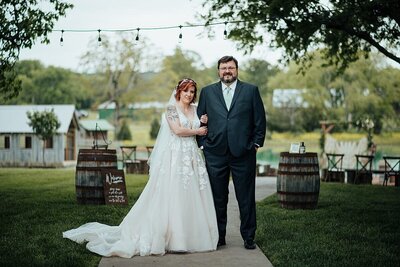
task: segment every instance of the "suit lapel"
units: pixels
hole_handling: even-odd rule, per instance
[[[237,79],[237,84],[235,90],[232,100],[230,108],[231,111],[237,99],[239,94],[241,93],[243,84],[238,80]]]
[[[221,82],[217,82],[219,83],[216,83],[214,87],[214,91],[216,98],[225,109],[227,111],[226,105],[225,102],[222,91],[222,86]]]

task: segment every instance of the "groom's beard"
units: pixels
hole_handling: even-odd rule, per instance
[[[237,76],[235,76],[231,73],[225,73],[227,74],[223,74],[220,78],[220,81],[226,84],[230,84],[237,80]]]

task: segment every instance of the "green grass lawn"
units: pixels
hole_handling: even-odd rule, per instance
[[[400,238],[400,188],[391,187],[335,184],[322,183],[318,209],[314,210],[287,210],[279,207],[274,195],[257,204],[258,218],[257,242],[274,266],[400,266],[399,242]],[[86,250],[85,246],[62,238],[62,232],[88,222],[95,221],[111,225],[118,225],[127,213],[134,202],[138,197],[147,180],[145,175],[126,175],[126,180],[129,202],[127,207],[107,206],[78,205],[75,196],[75,169],[17,169],[1,168],[0,173],[0,193],[2,202],[0,206],[1,237],[0,248],[0,266],[97,266],[101,257]]]
[[[126,180],[129,202],[129,206],[125,207],[109,206],[81,205],[77,204],[75,196],[75,169],[6,169],[2,168],[0,172],[0,186],[1,204],[0,209],[1,219],[0,266],[97,266],[101,257],[86,250],[84,245],[80,245],[62,237],[62,231],[77,227],[87,222],[96,221],[112,225],[118,225],[122,220],[142,190],[147,180],[147,175],[127,175]]]
[[[257,221],[258,225],[256,241],[275,267],[284,266],[400,266],[400,255],[399,251],[400,237],[400,188],[365,185],[330,184],[322,182],[320,192],[318,208],[314,210],[289,210],[281,208],[278,204],[276,195],[268,197],[257,205]]]

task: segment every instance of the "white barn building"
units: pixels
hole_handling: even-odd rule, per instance
[[[62,167],[70,164],[76,162],[77,152],[77,138],[79,138],[79,124],[75,112],[75,105],[2,105],[0,108],[0,167]],[[44,111],[49,111],[53,109],[61,125],[57,130],[57,134],[45,142],[46,145],[43,162],[43,141],[35,134],[33,130],[28,124],[29,120],[27,116],[27,112]]]

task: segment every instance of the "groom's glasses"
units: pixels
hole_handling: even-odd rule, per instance
[[[228,66],[230,67],[222,67],[218,69],[221,71],[226,71],[227,70],[232,71],[236,69],[236,67]]]

